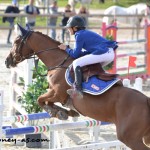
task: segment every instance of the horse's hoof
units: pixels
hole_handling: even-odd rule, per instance
[[[68,118],[68,114],[64,111],[58,111],[56,115],[58,119],[63,120],[67,120]]]

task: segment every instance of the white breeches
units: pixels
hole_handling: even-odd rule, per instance
[[[113,61],[115,56],[113,48],[109,48],[109,51],[103,54],[98,55],[94,55],[92,54],[86,55],[77,59],[73,61],[73,69],[76,70],[74,69],[78,66],[82,67],[88,65],[99,63],[103,66],[105,66]]]

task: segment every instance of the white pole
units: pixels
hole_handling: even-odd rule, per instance
[[[129,87],[131,87],[130,82],[130,80],[128,79],[124,79],[123,82],[123,86],[131,88]]]
[[[98,142],[99,140],[100,127],[98,126],[94,126],[93,129],[93,142]]]
[[[25,86],[25,90],[27,90],[28,86],[28,85],[32,83],[32,79],[33,71],[32,72],[33,66],[33,59],[29,59],[24,62],[25,63],[24,66],[24,72],[25,70],[24,74]]]
[[[57,131],[53,130],[55,131],[50,131],[49,135],[50,133],[49,140],[50,140],[49,145],[49,149],[53,149],[57,148],[57,140],[58,142],[57,137],[58,131]],[[56,119],[54,119],[50,121],[50,124],[55,124],[56,123]],[[60,147],[59,146],[59,148],[60,148]]]
[[[142,89],[143,79],[138,77],[138,78],[135,79],[134,88],[135,89],[141,92],[142,92]]]
[[[2,139],[2,127],[3,113],[3,90],[0,90],[0,140]],[[1,150],[2,142],[0,141],[0,150]]]
[[[14,115],[14,107],[12,107],[13,103],[16,102],[16,92],[15,92],[13,87],[15,86],[13,86],[17,81],[17,72],[16,74],[15,69],[11,69],[11,77],[9,85],[9,113],[8,114],[9,116]]]

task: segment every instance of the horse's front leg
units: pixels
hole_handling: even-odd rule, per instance
[[[47,101],[50,106],[53,106],[53,104],[55,101],[55,96],[54,92],[55,94],[54,90],[50,89],[46,92],[48,93],[44,93],[43,95],[39,96],[37,101],[41,108],[42,106],[42,109],[45,105]]]
[[[44,110],[52,115],[52,117],[55,117],[56,115],[56,111],[57,110],[53,109],[54,103],[55,102],[53,102],[55,98],[54,93],[54,92],[51,88],[48,92],[43,94],[44,95],[39,96],[37,101],[38,101],[39,106],[44,109]]]
[[[41,107],[53,117],[55,117],[61,120],[65,120],[68,119],[68,116],[75,117],[79,116],[80,115],[76,112],[72,110],[69,110],[69,111],[65,109],[54,104],[54,101],[55,103],[57,99],[58,100],[57,96],[54,90],[52,89],[48,89],[50,90],[46,93],[42,95],[38,98],[38,103],[40,106]]]

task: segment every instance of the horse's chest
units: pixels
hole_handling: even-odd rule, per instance
[[[48,74],[47,79],[50,85],[52,85],[57,84],[63,82],[61,81],[65,79],[63,78],[65,73],[65,72],[60,69],[58,69],[48,72]]]

